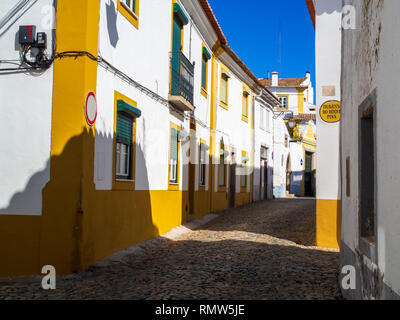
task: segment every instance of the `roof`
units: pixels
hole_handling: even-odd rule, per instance
[[[305,0],[307,5],[310,16],[313,24],[315,30],[315,20],[316,12],[314,2],[314,0]]]
[[[301,87],[301,84],[309,78],[305,77],[303,78],[279,78],[278,81],[278,87]],[[263,86],[270,87],[272,87],[272,79],[260,79],[260,83],[261,82]]]
[[[314,120],[315,122],[316,118],[316,114],[300,114],[295,116],[294,115],[293,120],[298,121],[307,121]]]
[[[198,0],[209,21],[211,25],[216,33],[221,46],[224,50],[241,68],[254,82],[265,90],[279,103],[279,99],[264,85],[263,85],[250,69],[247,66],[231,48],[229,47],[228,42],[224,34],[208,1],[209,0]]]

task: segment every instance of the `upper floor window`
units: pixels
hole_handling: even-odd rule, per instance
[[[136,14],[136,4],[137,0],[124,0],[125,5],[134,13]]]
[[[211,57],[210,53],[207,50],[203,45],[202,52],[202,65],[201,84],[201,91],[204,96],[207,97],[208,81],[208,62]]]
[[[226,109],[228,108],[229,87],[229,78],[230,76],[228,71],[223,67],[221,67],[220,89],[220,96],[219,101],[220,99],[220,106]]]
[[[247,121],[248,117],[248,113],[249,97],[249,93],[246,91],[244,91],[242,97],[242,119],[246,121]]]
[[[288,109],[288,96],[279,96],[279,99],[281,103],[281,107],[280,105],[279,109]]]
[[[139,0],[117,0],[118,1],[117,3],[118,11],[130,22],[137,28],[139,28]]]

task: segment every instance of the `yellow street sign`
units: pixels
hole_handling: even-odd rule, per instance
[[[320,116],[322,120],[328,123],[335,123],[340,121],[341,113],[341,103],[338,101],[327,101],[321,106],[320,111]]]

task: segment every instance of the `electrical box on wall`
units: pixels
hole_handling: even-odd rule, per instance
[[[37,34],[35,46],[37,47],[46,49],[47,47],[47,34],[44,32],[38,32]]]
[[[36,26],[31,25],[29,26],[20,26],[19,29],[19,42],[21,45],[25,45],[34,44],[36,40]]]

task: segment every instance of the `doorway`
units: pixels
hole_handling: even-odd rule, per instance
[[[236,187],[236,168],[235,151],[233,151],[231,157],[230,171],[229,184],[229,206],[230,208],[234,208],[235,207]]]
[[[313,155],[315,155],[311,152],[306,151],[305,155],[305,159],[304,188],[304,195],[310,197],[314,197],[315,195],[314,186],[315,184],[313,180],[314,180],[313,164]]]

